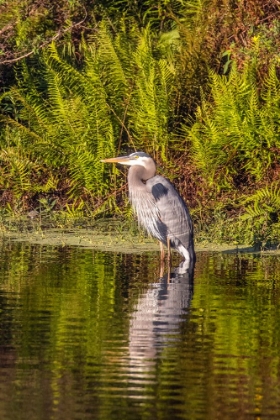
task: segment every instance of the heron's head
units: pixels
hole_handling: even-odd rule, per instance
[[[155,175],[156,170],[156,166],[154,160],[147,154],[143,152],[136,152],[127,156],[123,156],[112,158],[105,159],[101,160],[101,162],[108,163],[119,163],[123,165],[132,166],[140,166],[144,168],[145,169],[146,177],[143,177],[143,179],[148,179]]]

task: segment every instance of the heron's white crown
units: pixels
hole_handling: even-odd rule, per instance
[[[139,155],[135,153],[134,154],[127,157],[127,160],[120,161],[121,164],[131,166],[139,165],[145,167],[147,167],[152,160],[153,162],[153,159],[149,156],[148,155],[144,156]]]

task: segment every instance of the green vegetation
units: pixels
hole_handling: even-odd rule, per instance
[[[93,6],[82,0],[60,0],[53,4],[48,0],[0,2],[0,85],[2,92],[0,99],[0,207],[2,220],[11,215],[21,216],[35,210],[54,219],[109,216],[113,214],[131,216],[127,205],[125,176],[100,163],[99,159],[139,149],[152,154],[159,163],[161,173],[172,179],[190,206],[195,223],[198,240],[264,243],[278,241],[280,230],[280,130],[279,125],[280,103],[279,75],[280,65],[280,44],[279,5],[277,0],[224,1],[208,0],[141,2],[123,1],[117,2],[105,1]]]

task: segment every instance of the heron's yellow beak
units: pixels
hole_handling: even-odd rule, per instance
[[[102,158],[101,162],[106,163],[118,163],[125,164],[129,162],[131,160],[129,156],[121,156],[119,157],[103,159]]]

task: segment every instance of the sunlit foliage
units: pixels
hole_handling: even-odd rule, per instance
[[[53,209],[95,215],[104,211],[119,212],[125,199],[125,184],[112,168],[105,168],[100,162],[101,158],[142,148],[161,163],[161,171],[172,178],[179,189],[188,200],[195,215],[204,213],[205,217],[198,216],[200,225],[205,227],[221,214],[220,220],[239,216],[249,210],[244,204],[244,196],[254,197],[255,189],[268,191],[279,182],[279,83],[280,43],[277,1],[226,1],[208,0],[142,2],[126,0],[115,2],[109,1],[90,4],[81,0],[61,0],[50,6],[50,0],[26,1],[0,2],[0,31],[1,35],[0,82],[2,89],[0,100],[0,179],[1,191],[0,202],[4,208],[26,211],[37,206],[41,199],[57,203]],[[279,211],[276,207],[272,210],[274,223],[269,216],[271,224],[278,223]]]

